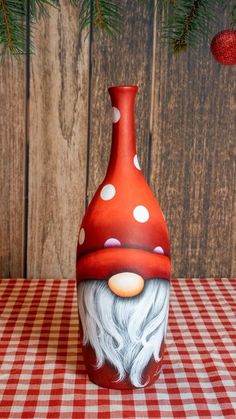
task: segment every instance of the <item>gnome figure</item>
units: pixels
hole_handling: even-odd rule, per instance
[[[83,352],[87,371],[91,381],[103,387],[125,389],[144,387],[154,382],[160,373],[162,362],[168,318],[169,299],[170,257],[169,237],[165,220],[160,207],[141,172],[136,152],[134,121],[134,102],[137,91],[137,86],[118,86],[109,88],[114,114],[111,154],[105,179],[99,187],[86,212],[80,228],[77,251],[77,263],[76,267],[79,315],[81,325]]]

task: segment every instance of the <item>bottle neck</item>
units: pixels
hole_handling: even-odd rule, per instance
[[[112,132],[112,142],[110,158],[108,169],[108,171],[118,169],[123,171],[130,166],[131,162],[134,158],[136,151],[135,125],[134,114],[134,109],[135,97],[138,89],[137,86],[115,86],[108,89],[111,99],[114,112],[114,116]]]

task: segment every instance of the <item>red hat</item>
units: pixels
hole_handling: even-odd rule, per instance
[[[86,212],[80,228],[77,252],[77,280],[94,279],[108,280],[112,276],[121,272],[131,272],[141,275],[144,279],[159,278],[170,279],[170,252],[168,231],[164,217],[158,203],[141,172],[136,153],[134,130],[134,119],[133,114],[134,100],[137,90],[137,86],[128,86],[124,87],[113,87],[109,89],[114,110],[113,137],[111,155],[108,169],[105,179],[98,189]]]

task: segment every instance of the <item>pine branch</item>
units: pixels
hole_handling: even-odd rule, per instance
[[[2,46],[1,53],[2,57],[4,57],[8,51],[13,56],[19,56],[25,53],[26,45],[25,41],[26,37],[26,26],[25,21],[26,9],[26,5],[24,1],[17,0],[13,1],[7,0],[0,0],[0,45]]]
[[[11,50],[12,48],[12,38],[11,34],[10,21],[7,10],[5,2],[5,0],[0,0],[0,4],[2,9],[3,18],[5,22],[7,38],[7,45],[8,45]]]
[[[80,11],[80,21],[81,29],[86,28],[90,28],[92,25],[95,30],[99,29],[111,35],[115,35],[120,30],[122,18],[122,7],[115,2],[111,0],[71,0],[72,3],[79,5]]]
[[[174,50],[175,51],[180,51],[186,49],[187,45],[187,38],[192,25],[198,10],[201,4],[201,0],[195,0],[189,12],[185,17],[183,24],[183,28],[182,32],[178,38],[173,42]]]
[[[209,24],[214,23],[217,19],[217,12],[226,4],[226,0],[179,0],[169,6],[169,15],[167,18],[167,23],[163,29],[163,37],[167,38],[168,42],[171,47],[173,52],[179,52],[184,50],[188,47],[194,47],[201,39],[209,34]]]
[[[27,0],[0,0],[0,43],[1,47],[0,54],[4,59],[7,53],[18,58],[25,54],[26,54],[26,29],[27,7]],[[58,0],[28,0],[30,5],[30,14],[31,28],[37,22],[39,18],[47,13],[46,6],[58,6]]]

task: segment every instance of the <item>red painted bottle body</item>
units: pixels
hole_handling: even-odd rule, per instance
[[[83,352],[88,374],[92,381],[103,387],[122,389],[145,387],[156,380],[161,370],[168,316],[170,268],[170,256],[169,237],[165,219],[158,203],[141,172],[136,151],[134,113],[134,104],[138,86],[118,86],[109,88],[114,114],[111,154],[105,179],[99,187],[87,210],[82,222],[79,234],[76,265],[79,313],[83,338]]]

